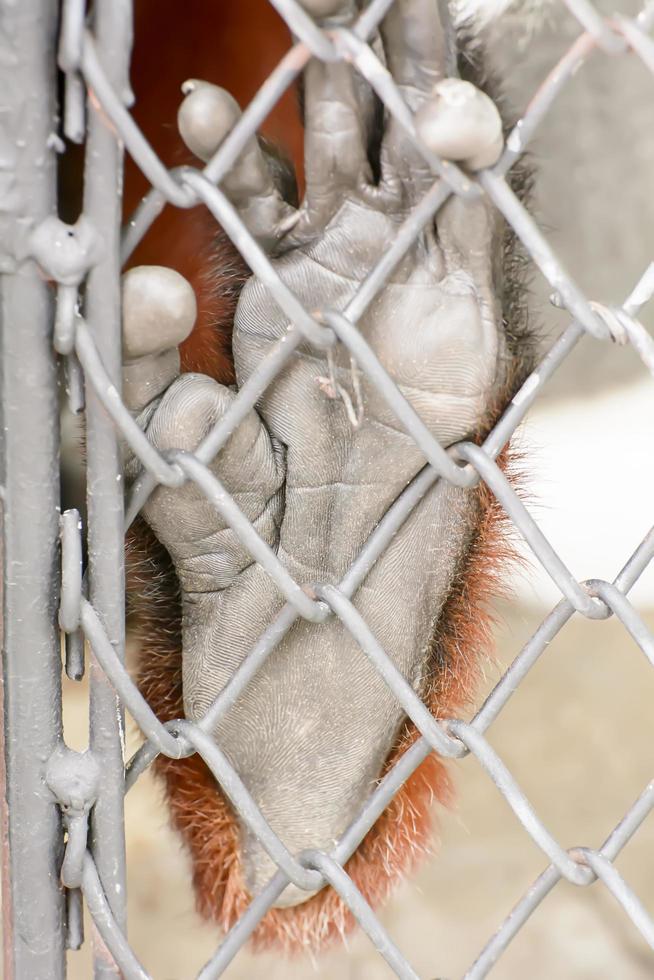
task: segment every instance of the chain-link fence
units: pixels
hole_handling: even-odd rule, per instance
[[[328,883],[339,895],[398,977],[417,977],[343,867],[404,782],[431,752],[452,760],[471,755],[488,775],[549,863],[464,975],[483,978],[550,891],[562,880],[584,888],[599,879],[653,948],[654,921],[613,863],[654,806],[654,782],[648,785],[601,845],[567,849],[552,836],[486,738],[487,731],[554,637],[575,613],[600,621],[615,615],[654,666],[654,638],[629,600],[630,590],[654,556],[654,529],[628,557],[614,581],[577,581],[535,522],[495,461],[557,368],[586,336],[631,343],[654,374],[654,343],[635,317],[654,292],[654,265],[647,268],[622,306],[609,309],[586,298],[572,281],[506,179],[555,99],[591,52],[610,58],[637,57],[654,73],[654,6],[649,2],[637,18],[602,19],[587,0],[565,0],[582,32],[534,95],[496,165],[473,176],[431,154],[415,135],[413,116],[369,43],[394,0],[371,0],[351,27],[322,31],[295,0],[272,0],[296,40],[205,168],[168,168],[154,153],[129,113],[130,0],[95,0],[88,24],[84,0],[65,0],[59,13],[51,0],[4,0],[0,6],[0,77],[2,81],[2,390],[4,545],[4,722],[6,778],[4,896],[7,977],[63,977],[66,949],[81,943],[83,902],[93,919],[96,976],[148,977],[126,939],[123,795],[159,753],[176,760],[198,752],[246,825],[279,869],[222,941],[199,975],[205,980],[221,975],[288,884],[312,892]],[[412,138],[435,175],[432,187],[404,221],[390,249],[380,256],[345,308],[309,312],[289,289],[221,190],[219,185],[278,99],[294,84],[311,58],[349,61],[367,81],[399,126]],[[410,405],[356,325],[423,228],[451,196],[488,196],[514,230],[572,320],[527,379],[481,446],[465,441],[445,451]],[[387,512],[341,581],[320,583],[309,592],[293,579],[208,466],[303,342],[322,349],[337,341],[345,347],[423,453],[428,464]],[[471,720],[435,720],[381,646],[351,601],[367,574],[416,506],[439,481],[470,488],[484,481],[563,595]],[[210,735],[299,617],[318,624],[338,616],[421,734],[384,777],[333,850],[291,854],[269,826],[243,782]],[[272,347],[195,453],[163,457],[142,432],[120,398],[120,268],[167,204],[182,208],[206,205],[291,323],[285,339]],[[157,486],[178,487],[191,480],[200,488],[287,601],[200,722],[159,722],[124,667],[124,534]],[[88,498],[86,575],[82,576],[82,532],[76,511],[59,516],[57,359],[64,360],[70,408],[85,413]],[[64,76],[64,134],[86,142],[83,216],[71,227],[52,217],[56,210],[57,63]],[[90,751],[79,755],[62,747],[59,626],[66,637],[66,671],[75,680],[83,675],[85,640],[91,650]],[[123,144],[153,186],[123,232],[120,225]],[[142,730],[146,742],[125,769],[122,750],[124,708]],[[124,506],[120,439],[127,443],[143,467]]]

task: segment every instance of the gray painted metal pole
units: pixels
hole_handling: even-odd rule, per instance
[[[64,898],[59,879],[63,838],[59,810],[45,783],[45,767],[61,736],[61,662],[57,616],[59,505],[59,420],[55,353],[52,344],[52,293],[33,261],[25,259],[29,231],[55,209],[55,171],[52,135],[55,131],[55,39],[57,4],[51,0],[1,0],[0,5],[0,90],[3,94],[0,121],[0,312],[2,332],[1,471],[3,505],[3,710],[5,787],[2,798],[3,846],[4,975],[9,980],[57,980],[64,976]]]
[[[87,490],[90,599],[120,660],[124,660],[124,531],[122,465],[115,427],[99,401],[90,383],[86,385],[87,457]],[[120,286],[120,235],[122,194],[123,146],[106,117],[89,98],[85,180],[84,213],[103,237],[103,259],[92,269],[87,280],[85,314],[99,353],[116,387],[120,391],[121,335]],[[118,926],[126,928],[124,813],[124,710],[102,668],[92,661],[90,671],[91,690],[90,747],[101,765],[102,779],[91,822],[91,849],[107,899]],[[127,75],[131,46],[131,3],[127,0],[105,0],[94,5],[93,28],[100,62],[118,94],[128,91]],[[105,980],[121,975],[97,931],[94,936],[94,977]]]

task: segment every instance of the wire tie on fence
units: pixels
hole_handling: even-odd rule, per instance
[[[631,344],[651,374],[654,375],[654,340],[648,331],[636,317],[639,310],[649,302],[654,294],[654,263],[650,263],[621,307],[612,307],[592,300],[588,301],[590,307],[608,329],[610,339],[620,345]],[[560,294],[555,291],[549,297],[553,306],[560,309],[565,309],[565,304]]]
[[[625,346],[627,344],[629,337],[626,327],[620,315],[620,309],[609,307],[597,301],[590,300],[589,304],[594,311],[603,319],[609,329],[611,341],[621,346]]]
[[[587,859],[588,849],[581,846],[572,846],[566,851],[571,859],[580,866],[587,868],[592,872],[592,878],[589,880],[588,885],[593,883],[598,879]]]
[[[597,580],[588,579],[578,583],[580,587],[591,599],[593,603],[593,610],[589,618],[601,621],[609,618],[613,615],[613,611],[611,607],[605,600],[601,591],[597,589]],[[576,607],[576,611],[588,617],[588,613]],[[609,585],[611,583],[601,583]]]
[[[76,321],[78,314],[78,288],[91,267],[99,261],[103,252],[102,239],[86,216],[81,215],[74,225],[68,224],[53,215],[49,215],[32,232],[29,239],[29,252],[47,276],[57,284],[56,310],[54,332],[54,346],[58,353],[68,356],[73,350],[75,341]]]
[[[61,872],[62,883],[68,888],[79,888],[82,882],[83,862],[87,846],[89,814],[97,797],[100,781],[100,768],[96,759],[89,751],[81,753],[73,751],[61,744],[49,759],[46,771],[46,782],[61,808],[67,835]]]
[[[596,301],[590,301],[590,306],[608,326],[612,341],[624,347],[628,342],[632,345],[651,374],[654,375],[654,340],[641,322],[619,307],[609,307]]]

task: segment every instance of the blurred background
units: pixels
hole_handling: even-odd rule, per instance
[[[595,623],[575,618],[552,644],[488,733],[490,740],[550,830],[564,846],[599,846],[652,777],[652,714],[654,673],[619,622]],[[518,435],[529,473],[529,507],[553,545],[577,577],[614,577],[652,524],[654,382],[631,349],[585,339],[555,377]],[[608,304],[620,304],[654,256],[654,196],[652,192],[654,79],[633,55],[614,59],[595,53],[565,89],[539,131],[531,153],[538,172],[534,210],[556,252],[588,296]],[[547,862],[473,758],[454,765],[459,800],[453,812],[435,812],[435,858],[398,892],[381,917],[421,977],[459,978]],[[186,0],[183,23],[169,0],[137,0],[135,83],[137,117],[167,162],[180,162],[174,121],[181,81],[192,75],[228,86],[247,102],[287,44],[264,0],[241,0],[224,13],[226,24],[201,46],[198,41],[217,6],[208,0]],[[202,923],[194,912],[187,861],[167,823],[167,813],[157,786],[146,774],[127,800],[130,942],[156,980],[194,977],[220,940],[216,930]],[[642,980],[654,976],[654,955],[601,883],[584,890],[561,883],[521,931],[491,975],[499,980]],[[537,26],[523,7],[486,32],[493,66],[505,81],[509,100],[518,113],[580,31],[561,3],[551,3]],[[225,975],[232,980],[302,978],[379,980],[393,975],[362,935],[355,935],[348,946],[316,961],[241,954]],[[560,596],[526,553],[526,565],[513,577],[514,598],[498,607],[497,660],[488,665],[480,702]],[[654,915],[654,818],[649,818],[615,864]],[[544,346],[566,326],[566,317],[548,303],[548,285],[534,277],[532,309],[542,328]],[[82,747],[87,723],[84,686],[66,685],[66,735],[70,745]],[[139,260],[174,264],[192,278],[192,247],[170,260],[164,230],[145,244]],[[654,629],[654,569],[648,569],[631,595],[649,626]],[[271,138],[298,137],[288,120],[295,108],[288,99],[268,126]],[[86,948],[68,957],[73,980],[92,976]],[[144,188],[128,169],[128,194],[135,201]],[[621,14],[635,14],[639,4],[617,0]],[[253,34],[247,47],[238,42],[245,21]],[[156,97],[164,107],[157,118],[148,108]],[[652,303],[641,318],[652,329]],[[607,14],[614,4],[596,3]]]

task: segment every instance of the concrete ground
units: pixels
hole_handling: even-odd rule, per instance
[[[596,623],[574,619],[541,659],[489,732],[490,740],[546,824],[564,846],[599,845],[652,777],[651,705],[654,692],[654,673],[618,622]],[[421,977],[459,979],[518,899],[547,863],[474,758],[455,764],[458,803],[454,812],[435,814],[441,829],[440,853],[400,890],[381,916],[388,929]],[[166,812],[154,782],[146,775],[130,795],[127,807],[130,941],[155,980],[193,978],[220,940],[216,930],[203,924],[194,912],[187,863],[167,822]],[[599,883],[585,890],[561,883],[521,931],[492,973],[494,980],[642,980],[654,976],[654,956],[616,902]],[[382,980],[393,975],[363,935],[355,935],[348,947],[313,962],[308,957],[290,961],[241,952],[225,975],[230,980]],[[654,915],[654,818],[648,819],[617,861],[618,870]],[[501,609],[504,624],[498,631],[498,666],[489,669],[486,684],[489,688],[539,622],[543,613],[515,603]],[[67,723],[68,738],[80,742],[85,726],[83,692],[69,691]],[[87,949],[70,955],[70,978],[78,980],[92,976]],[[654,611],[645,618],[654,629]]]

